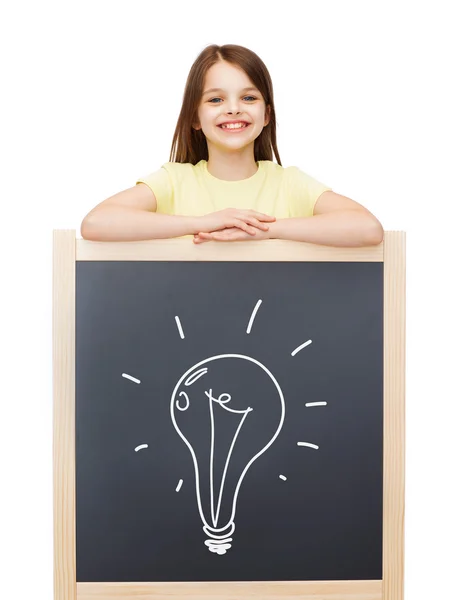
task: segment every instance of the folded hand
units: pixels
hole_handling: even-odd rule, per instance
[[[248,233],[237,227],[233,227],[231,228],[226,228],[221,230],[210,232],[199,232],[198,234],[194,235],[193,242],[197,244],[209,241],[236,241],[261,240],[270,238],[269,231],[263,231],[254,227],[255,234]]]

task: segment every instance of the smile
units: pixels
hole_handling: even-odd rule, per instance
[[[242,124],[244,125],[229,127],[231,126],[217,126],[222,130],[231,133],[235,133],[243,130],[249,126],[249,124]]]

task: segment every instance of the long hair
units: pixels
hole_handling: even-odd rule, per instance
[[[276,116],[274,104],[272,81],[268,69],[256,53],[242,46],[230,44],[226,45],[209,45],[198,55],[189,72],[185,87],[182,105],[173,138],[169,161],[175,162],[196,164],[200,160],[208,160],[208,148],[205,135],[201,129],[195,130],[191,125],[198,120],[197,112],[201,100],[205,78],[208,69],[220,60],[224,60],[242,69],[262,95],[265,103],[265,108],[270,105],[270,120],[268,124],[254,141],[254,158],[256,162],[260,160],[273,160],[273,151],[278,163],[282,166],[276,143]]]

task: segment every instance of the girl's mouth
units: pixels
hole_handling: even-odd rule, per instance
[[[226,127],[218,126],[222,131],[225,131],[229,133],[236,133],[242,131],[248,127],[249,125],[248,123],[243,126],[231,128]]]

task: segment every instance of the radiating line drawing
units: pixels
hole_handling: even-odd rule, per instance
[[[141,382],[140,380],[129,375],[125,373],[122,373],[122,377],[126,378],[136,383],[140,384]]]
[[[285,415],[285,400],[280,386],[272,373],[260,362],[249,356],[237,354],[222,354],[208,358],[197,363],[182,375],[175,386],[171,397],[170,412],[174,428],[188,447],[193,461],[197,504],[204,531],[209,537],[204,543],[210,551],[222,556],[231,548],[232,536],[235,530],[235,517],[238,494],[244,478],[250,467],[273,443],[281,431]],[[214,378],[220,377],[225,361],[232,361],[227,363],[227,367],[236,368],[238,373],[243,373],[243,367],[251,372],[252,378],[256,378],[260,389],[264,391],[266,418],[270,415],[270,426],[265,423],[265,436],[269,427],[269,441],[264,440],[262,448],[260,438],[257,438],[258,447],[243,459],[236,447],[237,441],[242,439],[239,435],[253,414],[259,413],[259,402],[253,402],[254,406],[248,406],[243,409],[235,409],[227,404],[235,402],[247,404],[246,393],[240,398],[234,398],[228,393],[217,393]],[[198,460],[193,446],[199,443],[198,434],[194,440],[188,440],[183,430],[190,422],[190,414],[198,414],[195,410],[210,416],[204,420],[209,425],[204,432],[206,443],[210,448],[209,465],[201,473],[210,480],[201,482]],[[224,419],[235,422],[235,414],[239,420],[231,441],[220,479],[219,491],[215,495],[215,458],[217,422],[222,423]],[[233,478],[228,498],[232,505],[224,506],[223,495],[224,489],[230,479],[227,475],[232,462],[234,466],[234,473],[241,473],[235,486]],[[258,416],[253,418],[248,427],[254,427],[259,423]],[[195,382],[199,382],[195,388],[189,389]],[[264,399],[252,397],[252,401]],[[249,452],[246,445],[240,445]],[[249,435],[247,442],[253,438]]]
[[[248,324],[247,331],[246,329],[247,334],[249,334],[251,330],[256,314],[263,300],[259,299],[255,306]]]
[[[148,444],[142,444],[136,447],[135,448],[135,452],[137,452],[141,450],[142,449],[148,448]]]
[[[299,446],[303,446],[308,447],[315,449],[319,449],[319,446],[311,443],[305,442],[297,442],[298,447]]]
[[[176,491],[177,492],[179,492],[180,488],[182,487],[183,481],[184,480],[180,479],[177,486]]]
[[[308,340],[302,344],[301,345],[291,352],[291,356],[293,356],[296,354],[305,347],[311,344],[312,342],[312,340]]]
[[[181,338],[184,339],[185,337],[181,324],[180,320],[178,316],[175,316],[175,319],[179,332]]]
[[[284,482],[285,481],[287,480],[286,476],[285,476],[281,474],[279,476],[280,480],[281,478]]]
[[[308,407],[323,406],[327,405],[327,402],[323,401],[319,402],[315,402],[305,403],[305,406]]]

